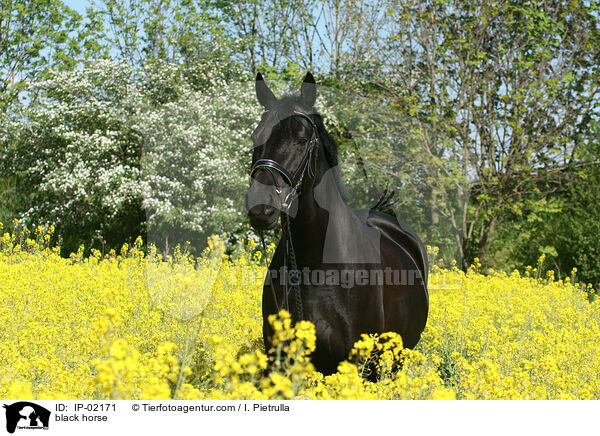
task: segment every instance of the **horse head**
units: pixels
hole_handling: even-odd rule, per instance
[[[299,96],[286,96],[278,99],[266,84],[260,72],[256,78],[256,94],[259,102],[265,109],[260,122],[252,136],[254,147],[252,162],[250,187],[246,196],[245,206],[252,226],[258,230],[267,230],[276,226],[281,212],[293,216],[297,207],[297,198],[314,176],[318,157],[321,152],[319,144],[319,135],[317,123],[322,123],[319,116],[313,107],[317,96],[315,80],[310,72],[305,76]]]

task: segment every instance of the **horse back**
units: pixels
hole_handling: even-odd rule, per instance
[[[367,213],[366,224],[371,227],[379,230],[381,236],[400,248],[404,249],[411,257],[415,265],[421,273],[426,287],[428,276],[428,262],[426,249],[423,243],[414,230],[407,224],[388,214],[372,209],[356,210],[355,213],[360,214]]]
[[[385,330],[399,332],[402,336],[404,344],[407,348],[411,348],[418,343],[427,320],[429,304],[429,298],[427,289],[428,271],[428,263],[426,250],[424,245],[413,229],[405,223],[390,215],[374,210],[369,210],[366,219],[366,224],[380,232],[381,238],[381,260],[383,268],[391,267],[394,271],[398,271],[393,284],[386,283],[383,289],[383,306]]]

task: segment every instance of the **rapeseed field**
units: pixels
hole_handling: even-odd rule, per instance
[[[482,273],[477,262],[469,271],[433,266],[430,277],[430,316],[420,344],[413,350],[403,349],[399,335],[364,336],[356,343],[349,359],[339,365],[337,373],[326,377],[314,371],[309,358],[315,347],[314,325],[304,320],[293,327],[288,313],[269,319],[275,330],[274,349],[264,351],[262,341],[261,292],[268,254],[259,252],[252,242],[237,256],[227,256],[221,239],[213,236],[202,258],[195,259],[179,250],[165,260],[154,250],[145,250],[140,238],[133,246],[124,245],[119,252],[84,254],[83,247],[69,258],[60,257],[58,248],[50,248],[53,227],[40,227],[32,232],[4,233],[0,241],[0,397],[8,399],[578,399],[600,399],[600,300],[594,298],[593,290],[576,284],[576,270],[565,280],[555,280],[552,274],[542,276],[538,267],[518,273]],[[377,382],[367,381],[363,373],[376,368]]]

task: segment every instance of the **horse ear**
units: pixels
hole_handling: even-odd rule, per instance
[[[301,98],[305,104],[312,107],[316,100],[316,85],[315,80],[312,74],[308,72],[305,77],[302,84],[301,89]]]
[[[277,99],[273,93],[268,87],[265,82],[260,72],[256,75],[256,81],[255,85],[258,102],[267,109],[269,109],[273,106]]]

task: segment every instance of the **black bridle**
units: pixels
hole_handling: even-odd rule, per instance
[[[288,298],[288,289],[289,273],[287,269],[287,259],[290,259],[291,271],[298,275],[297,266],[291,233],[290,217],[288,212],[294,200],[299,196],[300,188],[306,173],[310,179],[316,174],[311,165],[313,152],[318,143],[317,125],[309,115],[295,110],[294,114],[307,120],[313,129],[308,148],[298,168],[293,176],[286,168],[274,160],[270,159],[259,159],[251,165],[250,178],[257,171],[262,169],[269,172],[273,180],[273,184],[280,201],[280,206],[283,213],[282,219],[285,223],[285,238],[284,267],[288,275],[285,281],[285,287],[281,305],[279,305],[269,269],[268,274],[273,299],[278,312],[283,308],[289,309]],[[301,294],[300,289],[297,283],[292,283],[291,287],[294,294],[297,317],[298,321],[303,320],[303,314]],[[290,193],[283,197],[282,190],[277,181],[275,172],[279,174],[283,180],[291,189]],[[267,250],[263,233],[259,232],[265,254]]]
[[[313,131],[308,147],[299,167],[293,175],[283,166],[274,160],[270,159],[259,159],[251,165],[250,178],[257,171],[262,169],[268,171],[272,178],[274,187],[280,201],[281,212],[287,213],[293,201],[299,194],[299,190],[303,180],[304,176],[307,171],[310,178],[314,177],[314,171],[311,165],[313,151],[318,142],[317,127],[315,123],[309,115],[294,110],[294,114],[308,120],[312,127]],[[292,189],[285,197],[282,197],[282,189],[278,184],[275,172],[279,174],[287,185]],[[296,184],[293,180],[300,174]]]

